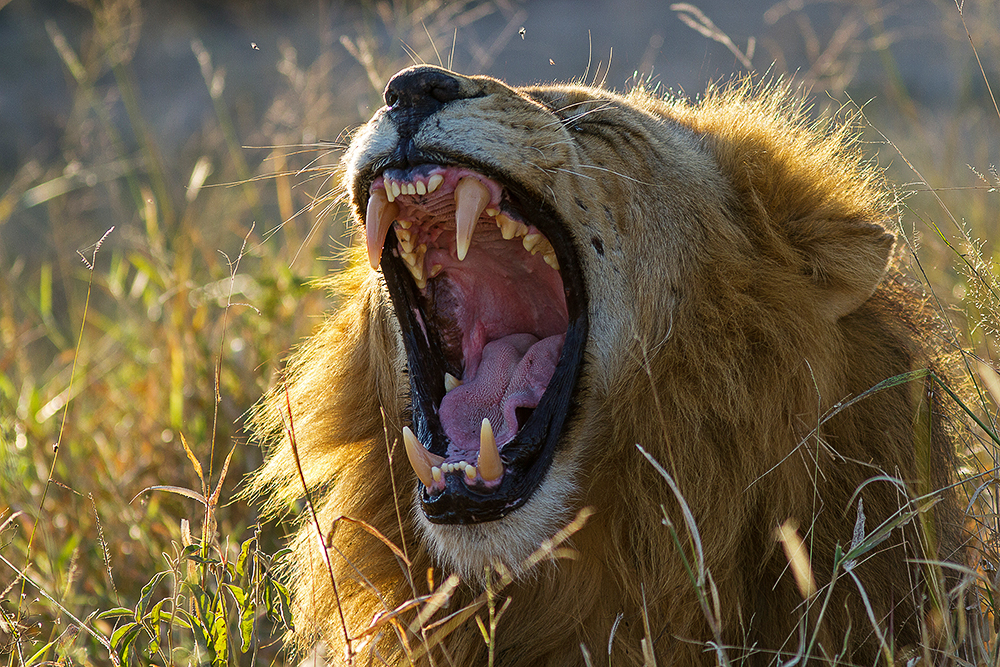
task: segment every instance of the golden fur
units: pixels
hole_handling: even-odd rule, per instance
[[[935,651],[947,644],[948,606],[940,587],[914,559],[959,558],[958,519],[947,492],[935,508],[896,528],[848,573],[842,567],[823,612],[837,549],[849,550],[862,498],[866,534],[915,505],[909,500],[948,486],[952,452],[939,392],[924,378],[882,389],[838,411],[834,408],[887,379],[919,368],[947,372],[928,305],[891,270],[890,201],[876,167],[862,161],[851,129],[807,122],[802,106],[784,87],[739,85],[711,90],[701,100],[666,99],[637,90],[625,95],[571,84],[512,89],[490,78],[455,76],[464,90],[462,104],[445,105],[420,141],[474,157],[528,186],[557,211],[579,255],[586,282],[590,325],[577,399],[546,482],[537,494],[546,511],[530,513],[533,501],[499,521],[469,527],[429,525],[413,505],[416,477],[397,443],[406,420],[409,388],[400,334],[383,280],[363,262],[327,283],[342,305],[292,359],[284,381],[256,413],[256,432],[270,443],[269,458],[253,484],[274,511],[305,495],[289,438],[290,431],[325,536],[340,608],[308,512],[293,543],[286,577],[293,587],[296,633],[304,647],[322,639],[336,663],[344,658],[344,631],[359,637],[376,616],[428,592],[428,568],[437,586],[453,571],[465,575],[433,620],[471,604],[486,623],[481,566],[492,558],[516,575],[498,594],[497,607],[509,598],[492,643],[497,665],[583,665],[585,648],[592,664],[641,665],[650,646],[659,664],[716,664],[716,645],[734,662],[770,664],[809,649],[810,658],[870,665],[880,660],[879,632],[900,657],[917,644]],[[467,619],[430,650],[435,665],[486,665],[488,649],[474,619]],[[365,203],[352,185],[358,166],[380,152],[393,133],[378,114],[356,137],[344,162],[356,218],[363,224]],[[819,590],[806,605],[774,530],[791,518],[798,525]],[[524,557],[587,506],[594,514],[566,543],[578,554],[519,572]],[[351,641],[359,662],[409,664],[392,624],[377,636]],[[635,445],[639,444],[669,472],[691,512],[701,541],[696,546],[676,495]],[[340,515],[365,522],[407,552],[410,568],[362,525],[334,520]],[[677,548],[695,569],[697,547],[704,553],[704,604]],[[407,633],[408,650],[422,656],[422,639]],[[865,590],[877,632],[858,589]],[[411,610],[396,629],[413,622]]]

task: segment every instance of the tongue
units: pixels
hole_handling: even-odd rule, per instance
[[[448,459],[461,458],[472,461],[467,455],[479,451],[480,431],[483,418],[489,418],[498,445],[502,446],[513,439],[518,429],[516,408],[536,408],[554,372],[564,340],[564,333],[541,339],[525,332],[506,336],[487,343],[482,351],[481,361],[464,380],[464,384],[450,391],[440,403],[439,416],[443,429],[451,442]]]

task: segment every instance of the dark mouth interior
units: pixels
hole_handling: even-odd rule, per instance
[[[378,256],[405,337],[411,385],[412,423],[417,443],[409,442],[407,453],[423,483],[422,506],[430,521],[440,523],[470,523],[497,519],[524,503],[544,477],[570,404],[578,370],[586,321],[574,252],[543,204],[517,197],[511,189],[469,168],[423,164],[412,169],[388,169],[372,182],[366,222],[370,254]],[[499,461],[483,452],[493,444],[482,433],[488,419]]]

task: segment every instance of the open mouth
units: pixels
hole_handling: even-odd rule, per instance
[[[572,400],[582,356],[587,325],[584,289],[575,252],[550,207],[515,184],[503,184],[467,167],[424,164],[412,168],[384,170],[369,185],[366,224],[368,255],[374,269],[381,265],[403,335],[411,384],[412,428],[404,428],[404,445],[410,462],[422,484],[420,496],[423,512],[432,523],[461,524],[497,520],[527,501],[548,472]]]

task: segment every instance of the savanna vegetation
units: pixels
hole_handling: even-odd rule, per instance
[[[0,19],[29,17],[43,37],[24,58],[51,59],[69,106],[50,121],[57,133],[0,167],[0,662],[7,666],[50,664],[284,664],[280,638],[290,625],[286,592],[275,574],[283,527],[259,524],[255,510],[237,495],[242,478],[261,464],[261,453],[242,430],[248,410],[280,376],[282,360],[333,304],[309,281],[344,266],[343,248],[354,241],[335,168],[347,133],[379,106],[383,83],[399,68],[420,60],[503,77],[497,58],[531,10],[508,2],[382,1],[302,7],[302,20],[315,27],[310,49],[286,40],[272,45],[258,61],[272,83],[264,100],[227,82],[227,71],[193,29],[185,76],[198,80],[207,113],[184,128],[182,141],[153,123],[136,70],[153,4],[135,0],[72,3],[73,27],[36,9],[0,0]],[[899,229],[910,274],[924,285],[963,357],[976,402],[957,407],[969,417],[960,471],[969,504],[967,523],[978,549],[973,576],[988,633],[976,639],[976,663],[996,664],[1000,645],[993,621],[998,598],[1000,500],[995,487],[1000,462],[1000,173],[1000,8],[991,2],[928,3],[813,3],[838,6],[836,25],[817,28],[803,3],[761,4],[769,23],[797,36],[805,62],[784,57],[781,40],[727,34],[723,16],[707,16],[691,5],[673,5],[678,30],[698,29],[711,47],[732,55],[734,71],[786,76],[809,86],[817,114],[861,108],[868,122],[863,138],[897,190]],[[893,44],[930,35],[948,45],[960,96],[946,107],[928,104],[900,77]],[[467,38],[464,31],[486,15],[501,17],[508,28],[487,45]],[[915,35],[888,28],[887,16],[917,10],[934,20]],[[878,89],[854,86],[859,66],[878,69]],[[497,610],[491,605],[481,624],[487,642]],[[262,46],[247,41],[246,58],[257,58]],[[606,80],[606,86],[626,88],[630,81]]]

